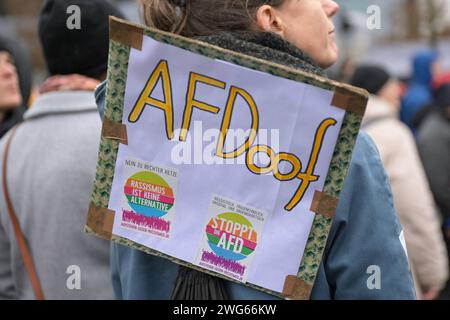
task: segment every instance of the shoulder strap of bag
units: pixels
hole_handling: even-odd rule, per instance
[[[19,222],[15,212],[13,206],[8,189],[7,180],[7,161],[11,142],[19,126],[19,124],[12,129],[6,142],[3,154],[2,169],[2,184],[4,196],[6,202],[7,208],[16,238],[27,273],[31,282],[34,293],[37,300],[43,300],[45,299],[35,266],[33,261],[22,230],[21,230]]]

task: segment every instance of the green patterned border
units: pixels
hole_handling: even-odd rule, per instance
[[[366,92],[327,79],[255,58],[236,53],[197,41],[152,29],[139,26],[139,28],[144,28],[144,34],[156,40],[179,47],[186,50],[212,58],[227,61],[238,65],[285,78],[309,84],[332,91],[338,88],[345,88],[357,94],[367,97]],[[323,191],[330,196],[339,197],[351,161],[352,153],[361,124],[362,116],[351,112],[346,112]],[[106,96],[105,117],[112,121],[121,123],[123,111],[123,100],[125,92],[130,47],[115,41],[111,40],[108,67],[108,82]],[[297,277],[312,287],[314,283],[323,255],[333,220],[316,214]],[[94,204],[103,208],[108,208],[110,193],[114,174],[119,142],[101,137],[96,177],[91,199]],[[221,275],[166,255],[124,238],[113,235],[110,240],[143,251],[150,254],[163,257],[175,262],[231,281],[235,281]],[[248,286],[282,298],[280,293],[247,283]],[[95,234],[95,232],[86,226],[85,232]]]

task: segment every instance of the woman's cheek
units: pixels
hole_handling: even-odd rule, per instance
[[[317,56],[319,61],[315,61],[321,64],[329,59],[330,51],[330,45],[328,37],[328,33],[326,38],[322,37],[318,37],[316,38],[315,51],[316,56]]]
[[[329,44],[328,45],[329,49],[328,49],[331,53],[335,60],[333,63],[338,59],[339,55],[339,49],[336,42],[334,35],[331,35],[329,40]]]
[[[325,69],[331,66],[337,61],[338,57],[338,53],[337,46],[335,46],[333,42],[328,40],[325,42],[321,42],[319,43],[314,51],[314,53],[309,56],[321,67]]]

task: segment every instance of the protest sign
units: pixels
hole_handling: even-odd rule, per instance
[[[86,231],[231,281],[239,282],[277,296],[294,299],[308,299],[310,294],[322,257],[367,101],[367,94],[363,91],[294,69],[222,49],[208,44],[136,25],[112,17],[110,21],[110,51],[106,103],[96,180],[89,210]]]

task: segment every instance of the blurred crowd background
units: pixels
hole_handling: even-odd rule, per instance
[[[372,94],[362,128],[375,140],[392,186],[394,202],[405,231],[406,243],[419,297],[425,299],[450,299],[450,290],[448,282],[448,242],[450,238],[450,13],[450,0],[337,0],[342,9],[335,19],[337,38],[341,53],[339,61],[327,72],[331,78],[367,89]],[[14,47],[21,49],[6,51],[19,53],[14,56],[24,100],[23,109],[28,108],[34,101],[48,76],[37,31],[38,16],[43,0],[0,0],[0,35],[14,39]],[[138,4],[132,0],[113,0],[129,20],[140,23]],[[2,111],[1,124],[2,135],[13,125],[14,119]],[[0,52],[5,49],[4,40],[0,39]],[[12,120],[11,126],[4,123]]]
[[[410,61],[415,51],[432,46],[436,48],[442,53],[450,52],[450,3],[445,0],[338,0],[341,10],[335,19],[338,29],[337,34],[341,53],[339,62],[332,68],[332,74],[337,77],[348,62],[357,63],[362,62],[382,64],[395,76],[407,80],[411,72],[411,66]],[[45,77],[45,67],[37,35],[38,12],[44,0],[0,0],[0,30],[23,40],[32,57],[34,78],[37,83]],[[140,21],[138,8],[135,0],[113,0],[126,15],[129,20],[136,22]],[[376,6],[380,8],[380,29],[368,30],[367,25],[368,15],[367,10],[370,6]],[[441,59],[442,66],[450,70],[450,55],[442,54]]]

